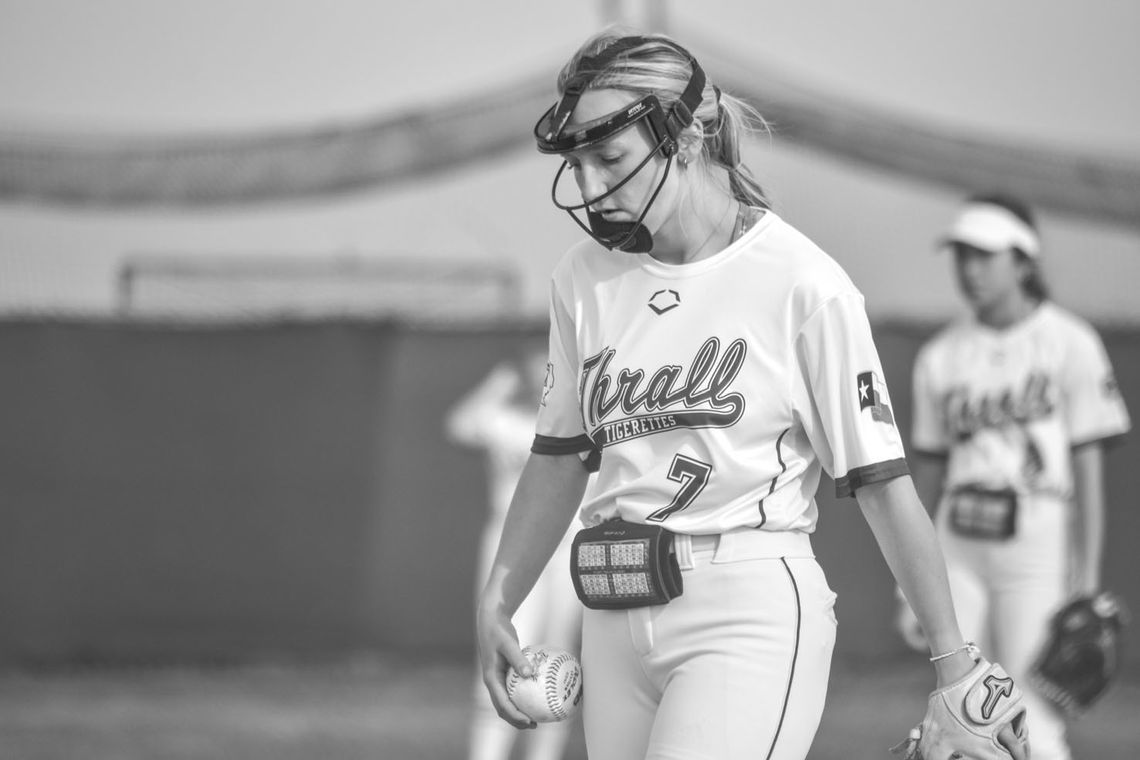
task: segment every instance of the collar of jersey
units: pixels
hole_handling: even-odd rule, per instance
[[[1050,310],[1052,302],[1047,299],[1040,303],[1024,318],[1006,327],[996,328],[982,322],[971,311],[967,316],[968,320],[982,333],[990,336],[994,339],[1001,341],[1015,337],[1032,329],[1044,316]]]
[[[649,254],[624,254],[636,257],[645,271],[659,277],[671,279],[681,279],[702,274],[726,263],[733,259],[773,225],[778,217],[771,209],[765,211],[763,217],[741,236],[727,247],[711,257],[690,263],[680,264],[666,264],[655,259]]]

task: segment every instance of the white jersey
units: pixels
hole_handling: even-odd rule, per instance
[[[849,495],[859,486],[908,472],[861,294],[834,260],[771,211],[738,240],[714,257],[684,265],[664,265],[646,254],[611,252],[589,239],[572,248],[556,268],[552,283],[550,365],[532,451],[548,454],[600,452],[599,472],[583,503],[581,517],[588,525],[616,516],[635,522],[658,522],[678,533],[719,533],[742,527],[812,532],[818,519],[814,498],[822,467],[835,478],[839,495]]]
[[[987,327],[970,317],[948,326],[922,348],[915,363],[913,448],[922,452],[949,455],[945,489],[971,485],[1026,494],[1050,494],[1066,499],[1072,490],[1071,447],[1123,434],[1130,429],[1129,416],[1117,387],[1104,346],[1094,329],[1081,319],[1046,301],[1023,321],[1003,331]]]

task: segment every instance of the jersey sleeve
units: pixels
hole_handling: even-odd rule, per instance
[[[1093,328],[1072,331],[1062,374],[1062,390],[1065,401],[1064,417],[1073,446],[1121,436],[1130,430],[1130,417],[1116,382],[1110,361],[1102,341]]]
[[[575,327],[571,315],[557,287],[552,287],[550,314],[550,331],[547,373],[539,406],[535,438],[531,448],[534,453],[555,455],[593,453],[594,444],[586,433],[581,413],[577,383],[577,370],[580,365],[577,348]]]
[[[894,478],[909,473],[893,409],[861,296],[857,293],[844,293],[827,300],[809,316],[796,336],[797,371],[792,392],[794,405],[808,437],[823,467],[835,481],[837,497],[849,496],[864,485]]]
[[[951,447],[951,441],[942,396],[939,390],[934,351],[929,344],[918,354],[912,373],[913,408],[912,413],[912,448],[917,452],[940,455],[948,454]]]

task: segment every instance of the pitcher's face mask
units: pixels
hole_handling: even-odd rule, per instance
[[[696,61],[688,52],[673,43],[636,36],[619,39],[595,56],[585,57],[579,62],[579,72],[567,84],[562,98],[549,109],[536,124],[534,132],[539,152],[550,154],[565,154],[598,144],[639,123],[647,125],[653,147],[642,161],[625,177],[601,194],[577,204],[562,203],[558,197],[558,186],[568,165],[564,160],[554,179],[551,192],[555,206],[567,212],[583,230],[605,247],[635,253],[649,252],[653,246],[652,235],[642,223],[664,185],[678,149],[679,134],[694,121],[693,111],[699,106],[705,84],[705,74]],[[693,72],[680,99],[667,114],[656,96],[649,94],[618,110],[580,125],[568,126],[580,98],[597,76],[616,58],[646,43],[654,41],[662,42],[676,49],[689,60]],[[667,160],[662,176],[637,219],[631,222],[609,221],[591,208],[619,190],[644,168],[659,152]],[[575,212],[585,209],[588,223],[584,224]]]

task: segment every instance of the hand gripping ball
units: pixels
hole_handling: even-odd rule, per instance
[[[565,719],[577,712],[581,704],[583,683],[581,666],[574,654],[560,648],[540,645],[524,647],[522,651],[531,664],[534,674],[531,678],[524,678],[512,667],[508,669],[506,681],[507,694],[516,707],[536,722],[557,722]]]

